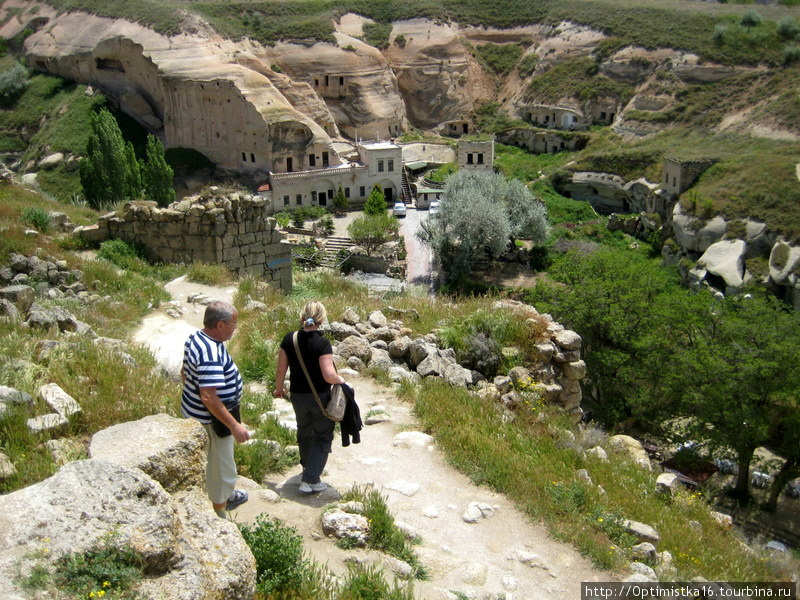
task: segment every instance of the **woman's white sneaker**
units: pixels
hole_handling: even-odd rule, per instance
[[[299,492],[304,493],[316,493],[320,492],[324,490],[328,487],[326,483],[321,481],[315,484],[310,484],[306,482],[301,482],[298,488]]]

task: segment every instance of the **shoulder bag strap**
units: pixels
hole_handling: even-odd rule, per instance
[[[307,370],[299,347],[298,338],[299,332],[295,331],[292,338],[296,354],[309,385],[312,391],[316,401],[320,409],[325,417],[329,418],[328,414],[319,397]]]

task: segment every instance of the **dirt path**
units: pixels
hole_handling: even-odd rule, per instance
[[[303,537],[307,553],[339,574],[346,572],[346,560],[382,564],[390,572],[389,561],[375,551],[340,549],[323,535],[320,521],[323,508],[337,500],[340,493],[354,486],[371,485],[381,491],[397,521],[415,531],[423,541],[415,549],[431,576],[429,581],[415,583],[416,597],[433,600],[455,598],[456,591],[474,598],[573,600],[580,597],[580,581],[609,581],[610,575],[596,569],[572,547],[552,540],[542,526],[533,524],[503,496],[476,485],[449,466],[430,438],[419,432],[410,405],[399,400],[390,388],[382,387],[370,379],[350,376],[365,423],[361,443],[343,448],[338,435],[323,478],[331,488],[315,496],[298,493],[300,467],[267,477],[261,485],[242,478],[239,485],[250,491],[251,500],[233,513],[238,522],[252,523],[263,512],[296,528]],[[185,318],[176,322],[174,327],[165,327],[166,315],[149,315],[136,335],[147,342],[162,361],[169,355],[164,349],[182,346],[187,331],[197,327],[197,312],[187,310]],[[472,502],[488,505],[490,515],[470,524],[462,517]],[[183,303],[193,287],[185,282],[172,282],[168,287]],[[276,400],[276,407],[286,425],[292,425],[293,413],[289,402]],[[225,292],[205,289],[213,298],[225,296]],[[375,413],[373,420],[366,417],[370,412]]]

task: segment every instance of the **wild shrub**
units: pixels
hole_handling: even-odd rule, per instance
[[[379,550],[406,562],[412,566],[415,578],[422,579],[427,577],[425,570],[403,533],[397,526],[384,498],[376,489],[355,487],[341,496],[343,501],[355,501],[363,504],[363,514],[369,521],[368,547]]]
[[[537,54],[531,53],[522,58],[519,64],[518,69],[519,73],[521,77],[528,77],[533,74],[539,62],[539,58]]]
[[[22,93],[29,84],[29,74],[27,69],[19,63],[15,63],[12,67],[0,74],[0,104],[7,106]]]
[[[26,224],[36,229],[41,233],[47,233],[51,225],[51,221],[49,213],[45,210],[39,207],[26,207],[22,213],[21,220]]]
[[[778,22],[776,31],[784,40],[796,40],[800,35],[800,26],[794,18],[791,17],[787,17],[782,19]]]
[[[392,29],[392,24],[372,23],[365,22],[362,26],[362,30],[365,41],[369,44],[379,49],[383,50],[389,47],[389,40]]]
[[[405,48],[406,44],[407,44],[407,40],[404,34],[398,34],[394,39],[394,43],[401,48]]]
[[[292,214],[286,211],[282,211],[275,214],[274,216],[280,228],[286,228],[292,221]]]
[[[491,72],[500,75],[506,75],[512,71],[522,54],[523,50],[518,43],[500,44],[486,43],[475,47],[474,50],[479,58]]]
[[[786,46],[783,50],[783,57],[782,62],[784,66],[787,66],[795,63],[800,62],[800,46]]]
[[[81,553],[71,553],[59,558],[56,562],[54,582],[58,588],[86,597],[102,597],[108,595],[121,600],[129,598],[133,599],[137,597],[136,593],[130,590],[134,583],[143,577],[143,565],[141,559],[132,548],[115,546],[112,535],[100,547]]]
[[[750,9],[745,12],[740,19],[739,24],[743,27],[750,29],[756,27],[761,24],[762,18],[760,14],[755,10]]]
[[[491,380],[498,372],[502,364],[502,355],[498,344],[484,333],[480,332],[466,337],[464,343],[464,348],[459,356],[459,360],[464,367],[475,370]]]
[[[239,528],[256,561],[256,592],[266,595],[274,593],[287,592],[302,585],[307,567],[307,562],[303,555],[302,538],[294,528],[284,525],[282,521],[269,519],[264,513],[256,518],[256,525],[239,524]]]
[[[385,579],[381,571],[374,567],[357,564],[349,566],[349,571],[346,580],[336,595],[337,600],[415,600],[412,583],[403,586],[396,581],[390,585]]]

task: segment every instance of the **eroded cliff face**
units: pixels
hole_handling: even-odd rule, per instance
[[[119,102],[121,108],[150,130],[160,135],[168,147],[189,147],[197,150],[225,169],[257,173],[270,171],[281,172],[303,168],[309,154],[327,152],[332,166],[340,162],[332,147],[329,133],[316,121],[326,124],[324,104],[298,100],[304,94],[289,82],[277,79],[278,86],[264,73],[270,70],[255,54],[247,52],[235,44],[202,33],[167,37],[127,21],[106,19],[79,13],[59,15],[43,11],[36,14],[49,19],[49,24],[26,40],[25,51],[31,67],[95,86]],[[330,134],[338,133],[329,116]],[[5,29],[12,27],[16,18],[11,18]],[[3,10],[14,8],[7,3]]]

